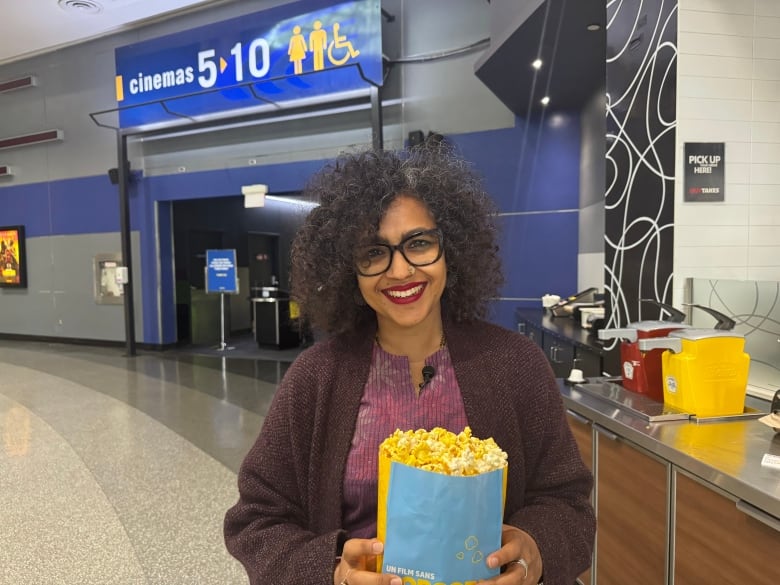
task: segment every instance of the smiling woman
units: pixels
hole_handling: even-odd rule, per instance
[[[336,333],[358,330],[363,324],[376,321],[374,311],[363,302],[359,294],[357,274],[375,275],[385,271],[361,268],[361,255],[372,255],[371,264],[382,262],[390,273],[409,271],[409,264],[421,270],[422,263],[411,257],[425,243],[418,237],[402,244],[400,240],[436,228],[436,243],[446,260],[447,278],[441,301],[456,319],[478,318],[485,315],[487,300],[496,296],[503,279],[496,241],[497,229],[493,222],[495,206],[470,165],[459,157],[444,143],[429,142],[401,154],[386,152],[362,152],[342,157],[313,179],[306,188],[306,195],[323,204],[312,211],[293,244],[292,289],[306,318],[323,332]],[[422,206],[408,225],[401,225],[402,233],[382,233],[380,223],[400,195],[408,195]],[[401,253],[396,254],[392,245],[402,245]],[[357,299],[354,303],[344,304],[343,299]],[[403,210],[395,208],[392,215],[400,214]]]
[[[381,576],[372,573],[385,544],[377,539],[379,445],[396,431],[439,428],[457,434],[470,427],[478,437],[494,439],[508,454],[507,495],[501,526],[494,527],[493,542],[479,557],[482,574],[505,573],[504,585],[536,584],[544,571],[545,582],[567,584],[589,565],[595,523],[589,500],[592,478],[583,464],[566,421],[558,387],[543,352],[526,337],[480,320],[502,280],[496,237],[494,206],[471,167],[442,142],[429,142],[402,152],[366,151],[343,155],[320,172],[306,188],[307,199],[320,200],[296,235],[291,251],[292,295],[300,304],[302,318],[328,337],[304,351],[290,367],[280,385],[256,443],[243,462],[239,477],[239,500],[225,515],[226,547],[243,563],[252,584],[400,585],[409,579],[408,567],[388,566]]]

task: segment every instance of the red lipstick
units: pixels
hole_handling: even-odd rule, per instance
[[[381,291],[389,301],[395,304],[403,305],[412,303],[420,299],[428,283],[424,282],[415,282],[397,286],[389,287]]]

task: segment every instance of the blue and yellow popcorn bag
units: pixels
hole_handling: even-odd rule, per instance
[[[384,542],[384,555],[378,558],[378,572],[400,575],[404,585],[470,585],[498,574],[499,569],[488,569],[486,562],[487,555],[500,548],[503,513],[506,487],[507,457],[492,438],[480,439],[473,437],[468,426],[459,435],[438,427],[431,430],[397,431],[380,444],[378,487],[378,538]]]

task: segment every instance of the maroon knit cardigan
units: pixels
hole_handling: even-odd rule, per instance
[[[353,336],[337,336],[318,343],[301,354],[291,366],[279,386],[258,437],[243,463],[238,476],[239,500],[226,514],[224,530],[227,549],[243,564],[253,585],[332,585],[334,561],[345,537],[342,527],[342,489],[344,472],[364,386],[368,376],[374,336],[374,330]],[[577,575],[589,567],[595,532],[595,519],[589,499],[593,477],[583,463],[566,420],[561,396],[550,366],[538,346],[524,336],[485,322],[460,323],[444,322],[447,343],[473,435],[482,438],[492,437],[509,456],[508,479],[504,522],[519,527],[533,536],[542,555],[545,585],[572,585]]]

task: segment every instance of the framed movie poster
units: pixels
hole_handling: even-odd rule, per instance
[[[0,226],[0,287],[13,288],[27,288],[27,277],[25,243],[24,226]]]

